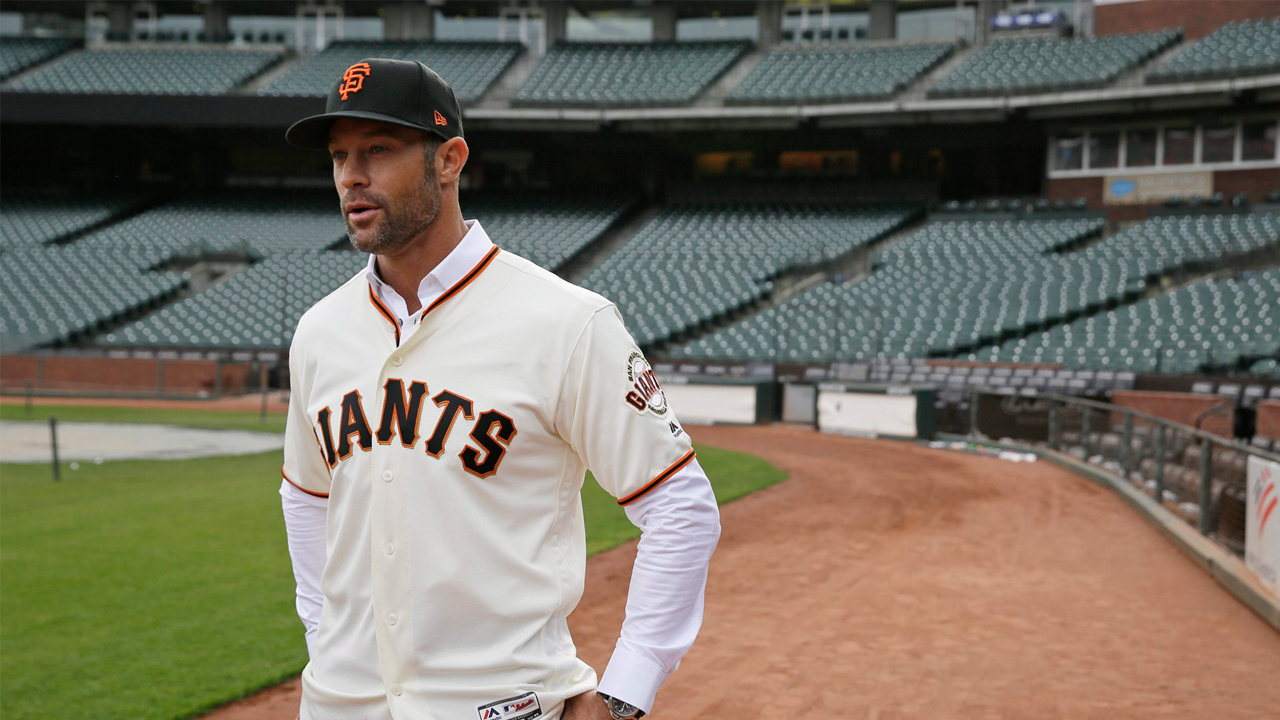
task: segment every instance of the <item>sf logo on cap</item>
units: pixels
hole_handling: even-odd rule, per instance
[[[371,74],[371,69],[368,63],[357,63],[347,68],[342,77],[343,82],[339,90],[341,98],[341,100],[345,102],[350,94],[354,94],[362,89],[364,78]]]

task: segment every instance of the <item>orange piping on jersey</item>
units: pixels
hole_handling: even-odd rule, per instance
[[[392,313],[386,308],[376,296],[372,287],[369,287],[369,296],[372,303],[375,307],[393,327],[395,331],[395,337],[397,348],[400,344],[400,337],[399,324]]]
[[[459,292],[485,270],[499,251],[498,247],[494,246],[477,265],[460,280],[436,299],[422,314],[425,315]]]
[[[619,505],[626,505],[639,498],[664,481],[672,476],[691,461],[695,455],[695,450],[690,450],[689,452],[670,466],[639,490],[624,498],[617,500]]]
[[[330,494],[310,491],[300,486],[291,480],[284,471],[284,467],[282,464],[282,478],[295,487],[303,492],[316,497],[328,498]]]

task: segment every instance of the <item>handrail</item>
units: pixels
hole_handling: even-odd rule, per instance
[[[1079,405],[1102,411],[1126,414],[1148,421],[1154,424],[1166,426],[1196,438],[1220,444],[1242,452],[1256,455],[1280,463],[1280,454],[1259,448],[1201,430],[1148,413],[1130,408],[1083,398],[1053,394],[1046,394],[1039,397],[1066,405],[1071,404]]]

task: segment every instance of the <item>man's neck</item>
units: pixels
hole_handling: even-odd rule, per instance
[[[468,230],[455,204],[453,211],[446,213],[443,203],[441,210],[432,224],[404,248],[395,254],[376,256],[378,276],[396,291],[403,299],[410,314],[416,313],[421,307],[418,291],[422,281],[459,243]]]

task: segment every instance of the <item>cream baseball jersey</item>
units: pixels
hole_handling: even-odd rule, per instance
[[[527,720],[558,717],[565,699],[595,688],[595,672],[578,658],[565,621],[582,594],[586,544],[580,494],[586,468],[623,505],[640,497],[691,461],[693,451],[651,370],[611,303],[495,246],[474,268],[426,309],[418,329],[401,341],[399,326],[360,273],[309,310],[298,324],[290,353],[291,391],[283,467],[284,478],[306,492],[328,497],[327,561],[321,580],[324,601],[313,656],[304,673],[303,719],[361,718],[387,705],[397,720]]]

